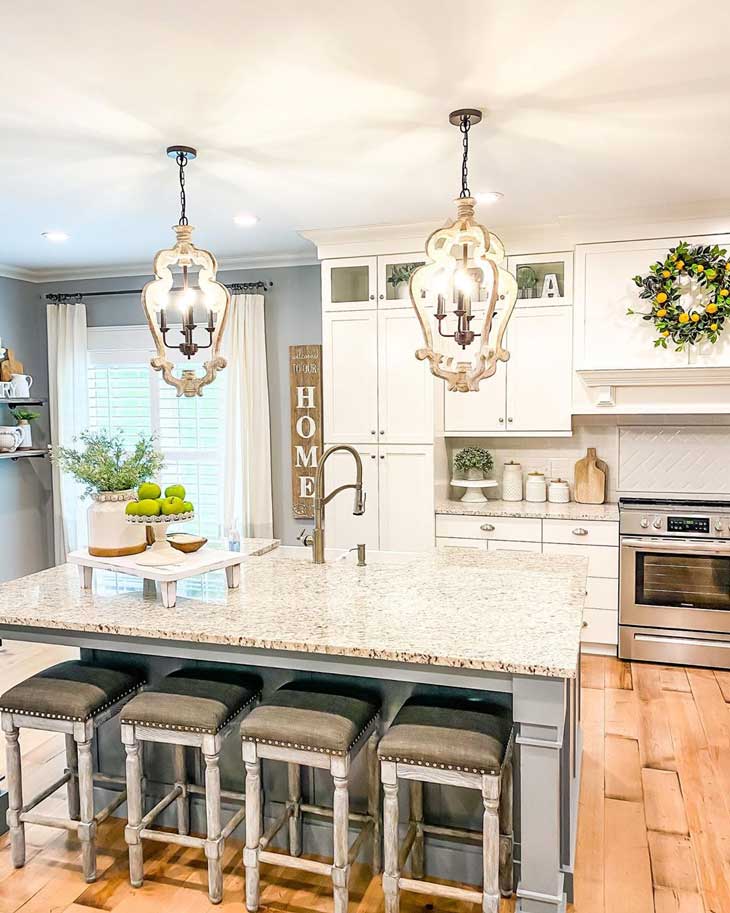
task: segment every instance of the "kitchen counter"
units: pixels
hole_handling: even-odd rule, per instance
[[[580,504],[575,502],[563,503],[538,503],[523,501],[514,502],[495,499],[482,502],[467,502],[448,500],[436,501],[436,514],[496,517],[518,517],[540,519],[597,520],[619,522],[618,503],[611,502],[600,505]]]

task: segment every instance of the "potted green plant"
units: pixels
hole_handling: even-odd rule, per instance
[[[463,478],[472,481],[482,480],[493,468],[493,458],[489,451],[480,447],[466,447],[456,453],[453,461],[454,471],[460,473]]]
[[[409,292],[409,281],[412,274],[422,264],[416,263],[403,263],[399,264],[395,264],[391,267],[387,282],[393,286],[395,292],[396,298],[403,299],[408,298]]]
[[[21,430],[23,437],[18,449],[31,449],[33,448],[31,423],[40,417],[40,413],[22,408],[16,408],[13,412],[15,418]]]
[[[99,557],[114,557],[142,553],[146,547],[145,526],[126,522],[126,503],[136,498],[136,490],[140,484],[155,477],[163,465],[163,456],[155,449],[153,437],[140,436],[130,451],[125,446],[122,430],[110,431],[87,431],[79,435],[78,439],[82,446],[78,448],[57,447],[53,449],[52,458],[62,471],[72,476],[84,487],[84,494],[93,498],[87,512],[89,553]]]

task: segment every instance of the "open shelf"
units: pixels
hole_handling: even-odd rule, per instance
[[[49,451],[46,449],[29,449],[19,450],[21,449],[11,452],[0,452],[0,460],[7,459],[15,461],[19,459],[32,458],[42,458],[48,455]]]
[[[7,405],[11,410],[21,406],[41,406],[46,404],[47,400],[38,398],[0,398],[0,404]]]

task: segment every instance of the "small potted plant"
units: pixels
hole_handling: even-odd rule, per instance
[[[16,408],[13,412],[14,416],[23,435],[19,449],[31,449],[33,448],[31,423],[40,417],[40,413],[22,408]]]
[[[144,525],[126,523],[126,503],[136,499],[138,485],[156,476],[163,464],[163,457],[155,448],[153,438],[141,436],[130,452],[125,447],[122,431],[86,431],[78,437],[83,447],[78,449],[62,447],[54,448],[52,458],[64,472],[68,473],[84,486],[84,494],[93,498],[87,513],[89,553],[99,557],[117,557],[140,553],[146,550],[146,534]]]
[[[391,268],[387,282],[393,286],[395,293],[397,299],[405,299],[409,297],[409,281],[412,274],[422,264],[416,263],[404,263],[400,264],[394,264]]]
[[[489,451],[480,447],[466,447],[456,453],[453,463],[455,472],[460,473],[463,478],[472,481],[484,480],[487,474],[493,469],[493,458]]]

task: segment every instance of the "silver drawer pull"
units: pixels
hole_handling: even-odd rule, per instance
[[[588,535],[588,530],[580,527],[572,530],[573,535],[580,536],[584,536]]]
[[[487,523],[486,523],[482,525],[481,524],[480,529],[485,532],[490,532],[495,530],[495,526],[491,524]]]

